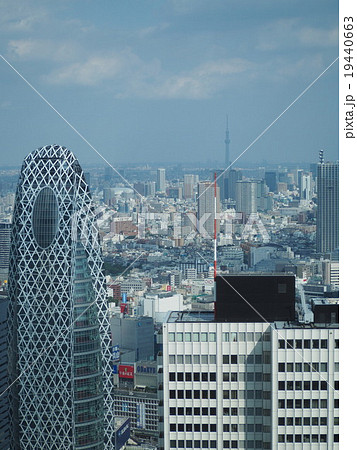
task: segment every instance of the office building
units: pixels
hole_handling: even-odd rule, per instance
[[[257,182],[253,181],[238,181],[236,184],[236,211],[243,213],[245,217],[246,217],[253,213],[257,213]]]
[[[215,187],[213,182],[203,181],[198,184],[198,196],[197,201],[198,205],[197,222],[198,222],[197,229],[198,233],[205,238],[212,239],[214,235],[214,231],[215,193]],[[220,190],[217,185],[217,195],[216,212],[219,213],[220,211],[220,204],[219,200],[220,196]]]
[[[111,339],[106,300],[106,292],[99,238],[95,223],[95,212],[89,189],[78,161],[67,148],[56,145],[49,145],[33,152],[26,157],[21,170],[15,202],[10,255],[9,282],[9,360],[11,417],[11,449],[101,449],[113,449]]]
[[[339,163],[323,162],[319,162],[317,170],[317,231],[316,229],[317,249],[316,249],[318,253],[325,253],[335,251],[339,246]]]
[[[172,312],[162,329],[163,353],[158,358],[158,365],[162,378],[159,382],[160,415],[159,430],[159,450],[180,449],[274,449],[282,450],[308,448],[314,450],[338,449],[339,433],[339,392],[338,323],[334,320],[324,324],[318,318],[308,326],[299,322],[279,320],[254,322],[230,320],[233,306],[219,321],[212,312]],[[266,289],[265,301],[269,304],[270,290]],[[234,316],[238,314],[241,305],[237,304]],[[217,285],[217,298],[219,303],[220,289]]]
[[[185,174],[184,176],[183,195],[185,199],[192,199],[194,196],[195,176],[196,175],[190,174]]]
[[[8,277],[9,259],[10,243],[11,229],[11,225],[10,221],[2,221],[0,224],[0,284],[4,282]]]
[[[158,192],[165,192],[166,188],[166,170],[163,168],[158,168],[157,171],[157,177],[156,188]]]
[[[265,182],[268,187],[270,192],[276,192],[277,190],[278,176],[276,171],[268,171],[266,172],[265,173]]]

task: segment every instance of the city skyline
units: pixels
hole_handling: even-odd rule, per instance
[[[100,162],[98,155],[20,77],[24,77],[60,114],[112,164],[149,160],[163,164],[179,158],[182,162],[203,161],[221,161],[224,166],[226,117],[229,116],[230,145],[230,160],[234,161],[292,102],[332,64],[329,68],[238,161],[243,163],[264,161],[279,162],[302,160],[314,162],[316,152],[323,148],[333,161],[338,159],[338,67],[334,62],[338,54],[338,2],[300,2],[287,5],[277,1],[262,6],[256,2],[211,1],[205,2],[168,1],[154,7],[150,2],[142,2],[139,11],[128,2],[121,2],[105,10],[89,0],[86,9],[69,3],[50,5],[42,1],[33,2],[31,7],[21,1],[17,7],[1,6],[3,50],[0,68],[5,90],[0,107],[3,126],[2,151],[8,153],[7,165],[19,165],[29,147],[36,148],[46,143],[60,143],[76,149],[77,157],[89,163]],[[53,23],[63,31],[63,37],[48,37]],[[6,64],[5,60],[17,70],[18,74]],[[21,128],[21,137],[15,130]]]

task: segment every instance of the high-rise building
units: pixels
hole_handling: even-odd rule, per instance
[[[198,223],[197,231],[205,238],[214,238],[214,213],[215,208],[214,204],[215,200],[215,187],[213,182],[203,181],[198,183],[198,195],[197,199],[198,205],[198,211],[197,215]],[[216,212],[219,213],[220,211],[220,204],[219,200],[220,196],[220,190],[217,185],[217,190],[216,195],[217,199],[216,208]]]
[[[317,173],[317,230],[316,234],[317,242],[317,253],[323,253],[330,252],[336,250],[339,246],[339,164],[337,163],[328,162],[324,163],[323,160],[318,164]]]
[[[195,175],[191,174],[185,174],[184,177],[184,184],[183,188],[184,192],[183,192],[185,200],[186,199],[192,199],[194,195]]]
[[[0,224],[0,283],[4,282],[8,278],[9,258],[10,245],[11,227],[11,223],[3,221]]]
[[[271,192],[276,192],[277,190],[277,185],[278,179],[277,172],[275,171],[269,171],[265,172],[265,182]]]
[[[238,181],[236,184],[236,211],[241,212],[247,216],[253,213],[257,213],[257,182],[253,181]]]
[[[157,182],[156,187],[158,192],[165,192],[166,186],[166,170],[163,168],[158,168],[157,171]]]
[[[269,320],[249,321],[234,321],[231,314],[233,306],[219,319],[215,319],[214,314],[209,312],[172,312],[162,329],[163,352],[158,356],[159,380],[159,405],[160,429],[159,450],[200,448],[198,449],[299,449],[305,447],[315,450],[328,449],[338,450],[339,432],[339,349],[339,333],[337,320],[327,323],[325,311],[322,320],[316,320],[308,326],[297,321],[273,320],[274,312],[270,314]],[[277,280],[277,293],[294,300],[294,296],[279,277],[273,276],[272,281]],[[259,278],[252,282],[253,293],[245,292],[244,299],[251,303]],[[241,297],[236,304],[235,318],[239,317],[239,309],[247,310]],[[265,303],[269,304],[270,294],[264,281]],[[253,301],[254,315],[264,303]],[[240,290],[231,289],[232,295],[237,297],[241,294]],[[217,303],[222,298],[217,290]],[[229,290],[232,278],[227,278]],[[338,315],[330,314],[331,318]]]
[[[108,450],[113,448],[111,338],[106,299],[105,282],[99,237],[95,224],[94,205],[82,170],[75,156],[65,147],[50,145],[34,151],[25,158],[21,171],[15,201],[10,255],[9,288],[9,358],[11,421],[11,449],[85,449]]]

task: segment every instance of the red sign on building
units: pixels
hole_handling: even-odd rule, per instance
[[[134,366],[123,365],[119,365],[118,370],[119,377],[124,378],[134,379]]]

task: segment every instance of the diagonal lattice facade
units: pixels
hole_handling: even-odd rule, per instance
[[[83,172],[75,156],[67,148],[55,145],[41,148],[26,156],[22,168],[15,200],[10,257],[9,290],[9,369],[11,384],[10,393],[11,409],[12,449],[77,449],[108,450],[113,448],[112,387],[111,347],[109,320],[107,315],[105,283],[102,268],[102,259],[92,200]]]

